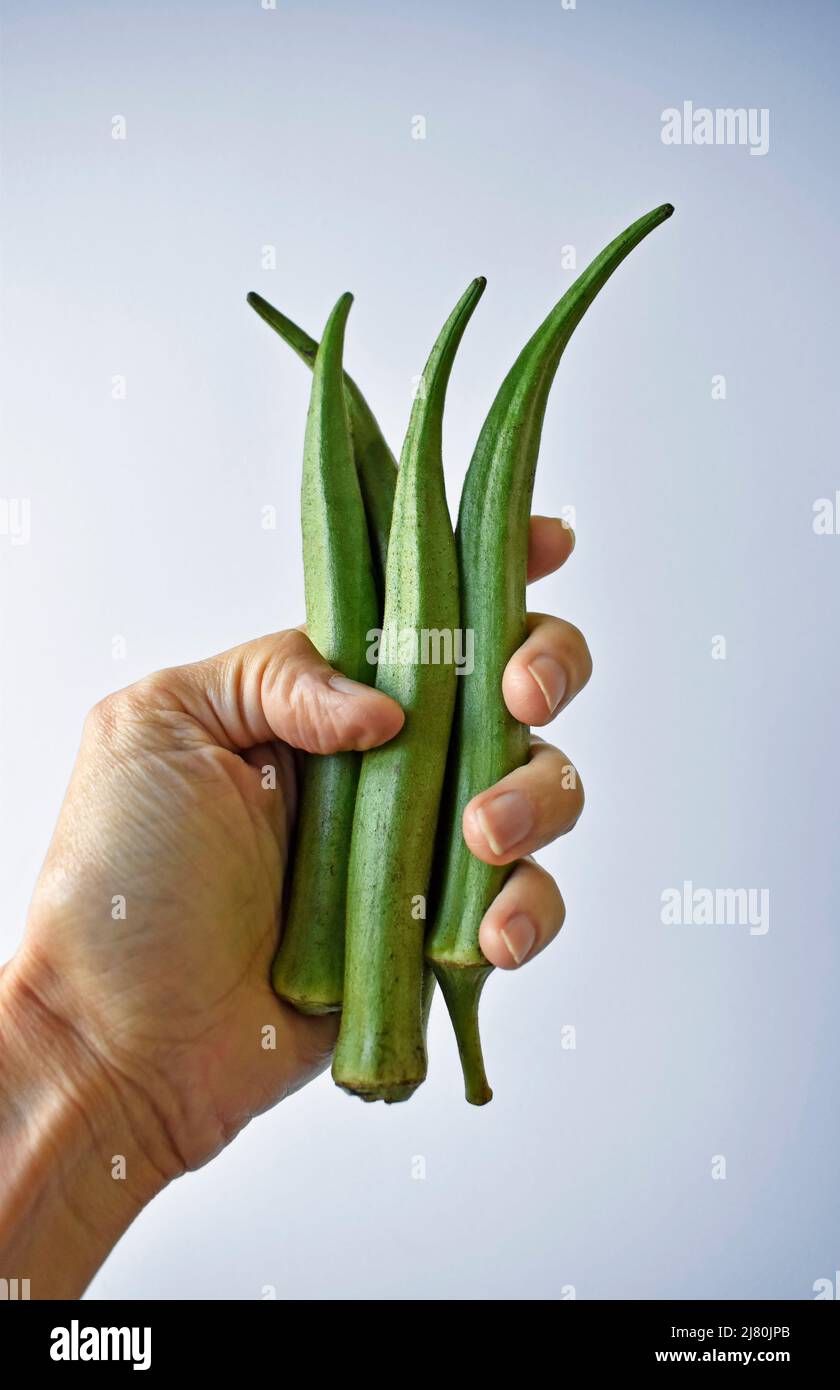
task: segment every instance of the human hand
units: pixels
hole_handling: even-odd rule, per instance
[[[88,718],[77,763],[33,899],[22,949],[0,977],[0,1019],[9,1057],[35,1057],[48,1115],[85,1114],[90,1135],[103,1154],[130,1152],[140,1174],[129,1216],[172,1177],[206,1162],[250,1120],[326,1067],[338,1030],[335,1016],[302,1016],[274,996],[269,981],[296,803],[295,749],[321,754],[375,746],[394,736],[404,722],[401,709],[386,696],[338,677],[299,630],[257,640],[204,662],[159,672],[101,701]],[[464,814],[464,832],[471,851],[491,863],[510,863],[572,827],[583,805],[579,781],[563,755],[538,741],[530,763],[474,799]],[[586,683],[592,664],[578,630],[555,619],[531,615],[528,640],[509,662],[502,689],[510,712],[530,725],[544,725]],[[563,903],[550,875],[528,859],[518,864],[481,926],[481,946],[491,963],[510,969],[540,951],[562,926]],[[572,551],[573,534],[555,519],[532,520],[529,578],[557,570]],[[516,831],[505,838],[498,798],[513,793],[520,799],[501,803]]]

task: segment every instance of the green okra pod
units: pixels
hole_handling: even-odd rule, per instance
[[[353,454],[342,366],[344,331],[353,296],[342,295],[329,318],[316,354],[305,438],[301,501],[307,629],[311,641],[326,660],[352,679],[372,684],[375,669],[367,659],[370,632],[377,628],[379,617],[367,525]],[[361,759],[354,751],[325,756],[309,755],[303,761],[301,796],[286,924],[271,975],[276,992],[305,1013],[327,1013],[341,1008],[344,961],[344,926],[347,867],[354,805]]]
[[[381,599],[383,594],[388,541],[396,482],[396,462],[383,436],[371,409],[355,381],[345,372],[344,383],[353,442],[353,450],[368,522],[375,575]],[[246,300],[256,311],[310,368],[314,368],[318,344],[296,324],[257,293],[251,291]]]
[[[405,726],[390,743],[364,753],[355,810],[348,877],[344,1006],[332,1074],[338,1085],[365,1100],[405,1101],[426,1075],[425,1016],[431,993],[424,986],[423,942],[426,895],[455,694],[454,645],[459,622],[457,560],[445,492],[442,459],[442,422],[447,384],[458,345],[486,282],[474,280],[448,319],[432,351],[414,403],[399,468],[387,564],[384,618],[376,685],[403,705]]]
[[[525,346],[501,386],[482,429],[463,487],[457,532],[462,627],[474,633],[475,670],[458,684],[436,871],[441,883],[425,951],[448,1005],[458,1043],[468,1101],[478,1105],[490,1100],[478,1029],[478,998],[492,968],[478,946],[479,924],[513,866],[491,867],[470,854],[462,835],[462,816],[468,801],[527,761],[530,732],[508,714],[500,687],[505,666],[526,635],[525,595],[530,509],[542,424],[550,388],[565,346],[590,304],[628,253],[674,211],[667,203],[642,217],[615,239],[582,273]]]

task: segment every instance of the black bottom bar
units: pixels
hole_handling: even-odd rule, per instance
[[[183,1371],[195,1374],[252,1376],[264,1369],[275,1375],[294,1374],[303,1350],[319,1378],[344,1366],[344,1354],[357,1355],[361,1343],[404,1345],[420,1356],[426,1339],[432,1366],[438,1350],[448,1371],[460,1346],[474,1372],[483,1358],[494,1359],[502,1342],[513,1353],[519,1347],[529,1360],[542,1351],[556,1369],[659,1371],[660,1367],[737,1365],[743,1368],[785,1367],[799,1374],[836,1362],[838,1302],[689,1302],[569,1301],[503,1305],[462,1303],[436,1304],[433,1323],[412,1304],[397,1303],[384,1318],[369,1311],[370,1304],[253,1302],[117,1302],[37,1303],[21,1299],[0,1302],[0,1341],[4,1364],[64,1377],[78,1373],[87,1377],[141,1370],[145,1376]],[[323,1343],[312,1343],[311,1330],[322,1330]],[[325,1358],[321,1364],[317,1346],[323,1345]]]

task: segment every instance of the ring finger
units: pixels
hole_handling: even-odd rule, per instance
[[[578,772],[564,753],[532,736],[529,762],[472,799],[464,810],[463,827],[464,838],[471,852],[486,863],[497,865],[507,864],[536,850],[573,828],[583,810],[584,796]]]

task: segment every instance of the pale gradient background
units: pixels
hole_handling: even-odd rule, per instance
[[[311,3],[303,0],[152,3],[2,0],[2,497],[31,497],[32,543],[14,548],[1,536],[0,949],[13,952],[89,705],[157,666],[200,657],[303,616],[297,489],[309,375],[244,304],[255,288],[317,333],[340,290],[355,291],[347,357],[396,449],[408,418],[411,385],[445,316],[472,275],[490,279],[453,371],[444,442],[453,507],[478,427],[511,358],[573,276],[560,265],[560,246],[575,244],[580,267],[631,219],[667,198],[678,211],[621,269],[568,348],[547,415],[535,508],[576,507],[578,548],[570,566],[533,590],[532,607],[563,613],[589,635],[597,674],[556,728],[556,738],[581,769],[589,803],[576,833],[544,854],[569,903],[564,935],[536,966],[490,981],[482,1016],[495,1102],[482,1111],[465,1106],[447,1019],[434,1013],[429,1081],[405,1107],[364,1107],[337,1092],[327,1077],[255,1124],[212,1166],[175,1184],[136,1223],[93,1284],[94,1295],[257,1299],[268,1284],[283,1298],[552,1298],[572,1284],[580,1297],[812,1297],[813,1282],[839,1269],[837,1057],[840,538],[813,535],[812,503],[840,488],[837,442],[837,6],[832,3],[588,0],[565,12],[558,0]],[[700,105],[770,107],[771,151],[761,160],[742,148],[664,148],[659,113],[688,98]],[[736,927],[663,927],[659,894],[689,878],[703,887],[769,887],[772,923],[765,938]],[[260,507],[278,506],[278,530],[261,530]],[[728,400],[710,399],[714,373],[727,374]],[[127,400],[111,400],[112,375],[127,376]],[[563,1024],[576,1026],[577,1050],[560,1049]],[[410,139],[413,115],[426,115],[427,140]],[[263,245],[277,246],[277,270],[261,270]],[[127,118],[127,141],[111,140],[113,115]],[[710,659],[716,633],[728,639],[727,661]],[[427,1181],[411,1180],[412,1156],[426,1157]],[[127,660],[111,659],[113,635],[126,636]],[[710,1178],[715,1154],[727,1158],[726,1181]]]

